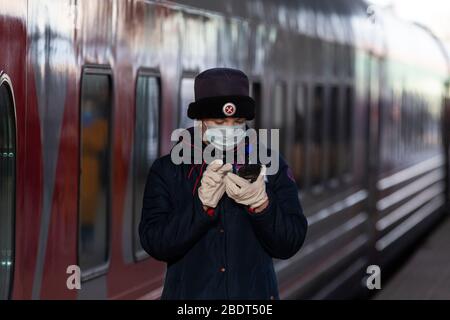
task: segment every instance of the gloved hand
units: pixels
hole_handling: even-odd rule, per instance
[[[198,194],[201,201],[204,206],[212,208],[215,208],[222,197],[225,191],[225,185],[223,180],[226,173],[232,171],[232,165],[228,163],[224,165],[222,160],[216,159],[209,164],[206,169],[203,175],[201,180],[201,184],[198,190]]]
[[[227,173],[224,179],[225,183],[225,189],[228,196],[238,203],[246,205],[253,209],[259,207],[266,202],[268,198],[265,187],[265,183],[264,179],[266,168],[263,164],[260,174],[257,179],[257,180],[252,183],[245,179],[231,172]]]

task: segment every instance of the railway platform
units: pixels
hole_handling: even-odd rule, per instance
[[[371,298],[377,300],[450,300],[450,217],[446,217],[442,222],[419,243],[417,248],[404,262],[399,269],[388,278],[384,284],[382,279],[382,287],[380,291]]]

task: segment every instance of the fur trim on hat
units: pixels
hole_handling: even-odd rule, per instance
[[[246,120],[250,120],[254,119],[255,113],[255,100],[249,96],[233,95],[229,95],[227,96],[220,96],[206,97],[190,103],[188,109],[188,117],[192,119],[219,118],[226,118],[230,117],[237,118],[245,118]],[[224,106],[228,103],[232,103],[235,107],[234,112],[229,112],[229,114],[224,110]]]

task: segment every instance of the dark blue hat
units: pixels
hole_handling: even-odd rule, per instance
[[[254,119],[255,109],[255,100],[249,96],[249,81],[247,76],[240,70],[229,68],[213,68],[204,71],[198,74],[195,79],[194,89],[195,93],[195,102],[190,103],[188,109],[188,117],[192,119],[215,118],[240,117],[250,120]]]

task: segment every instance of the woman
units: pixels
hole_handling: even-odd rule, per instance
[[[189,163],[175,164],[169,154],[156,160],[150,170],[145,188],[141,221],[139,229],[142,246],[153,258],[167,262],[167,268],[162,299],[280,299],[272,258],[287,259],[294,255],[301,247],[306,235],[307,225],[298,196],[296,184],[290,170],[284,160],[279,155],[279,169],[275,174],[264,176],[265,166],[253,183],[234,173],[237,169],[236,164],[215,161],[201,164]],[[228,68],[213,68],[200,73],[195,79],[195,101],[189,105],[188,116],[198,121],[204,141],[198,148],[192,140],[182,139],[178,143],[191,148],[192,159],[195,152],[211,145],[215,151],[245,149],[244,153],[247,157],[252,151],[244,134],[246,120],[253,120],[255,112],[255,102],[249,95],[249,84],[247,76],[241,71]],[[194,129],[190,127],[189,132],[194,136]]]

